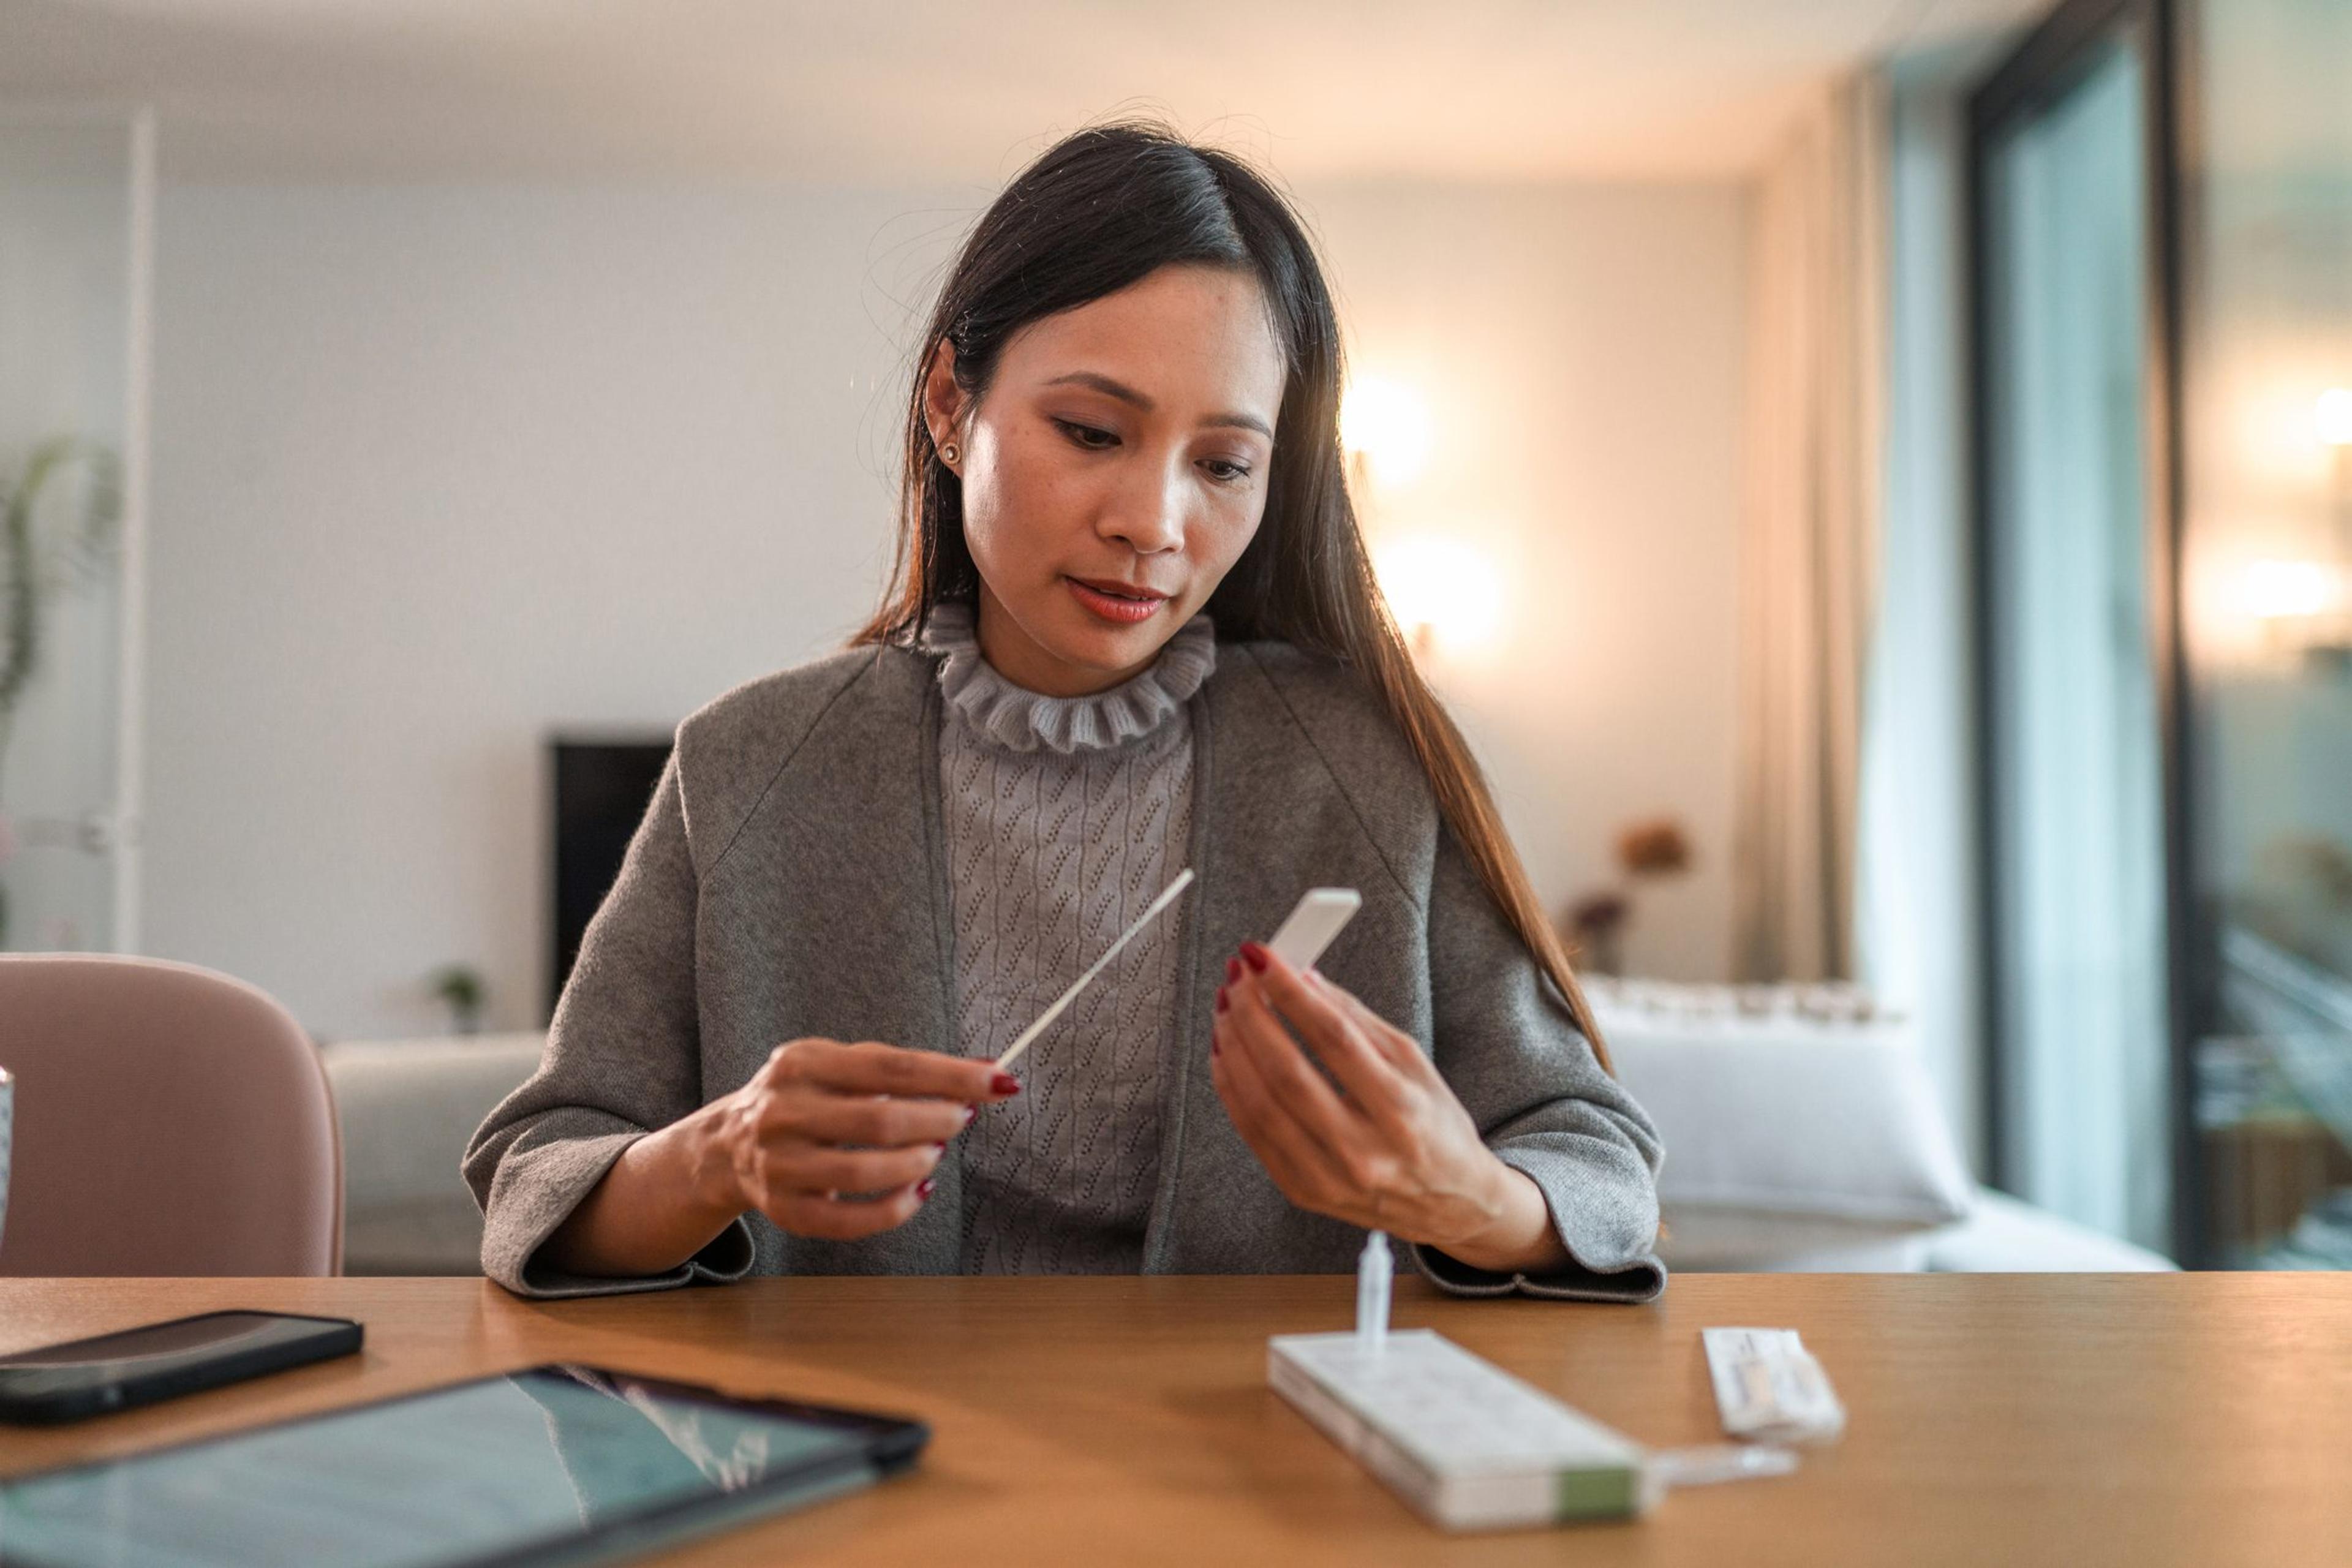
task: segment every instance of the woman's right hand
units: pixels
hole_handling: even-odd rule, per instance
[[[746,1085],[704,1108],[698,1186],[734,1213],[755,1209],[789,1235],[848,1241],[893,1228],[910,1218],[932,1192],[931,1174],[951,1139],[970,1124],[979,1109],[1019,1093],[1019,1081],[992,1063],[874,1042],[802,1037],[781,1044]]]

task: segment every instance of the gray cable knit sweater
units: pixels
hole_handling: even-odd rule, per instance
[[[941,657],[940,780],[952,912],[958,1053],[992,1060],[1103,952],[1182,867],[1192,823],[1192,747],[1187,703],[1215,667],[1214,627],[1203,615],[1179,630],[1150,668],[1106,692],[1057,700],[1013,685],[981,656],[971,606],[958,601],[936,609],[923,646]],[[1024,1058],[1024,1093],[978,1121],[964,1136],[964,1270],[983,1273],[1139,1272],[1159,1166],[1158,1063],[1175,1048],[1177,966],[1186,903],[1181,901],[1143,931]]]

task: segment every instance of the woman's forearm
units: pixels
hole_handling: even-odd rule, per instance
[[[1572,1261],[1557,1234],[1543,1191],[1528,1174],[1498,1160],[1495,1163],[1502,1174],[1495,1200],[1496,1217],[1475,1236],[1441,1247],[1443,1252],[1469,1266],[1492,1272],[1538,1274],[1556,1272]]]
[[[743,1211],[730,1168],[715,1133],[724,1101],[713,1103],[633,1143],[540,1250],[546,1267],[566,1273],[595,1277],[624,1278],[668,1272],[696,1255]]]

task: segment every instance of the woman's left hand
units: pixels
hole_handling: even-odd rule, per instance
[[[1568,1263],[1539,1188],[1486,1148],[1467,1111],[1413,1039],[1312,969],[1302,975],[1266,948],[1250,942],[1229,965],[1213,1025],[1212,1079],[1237,1130],[1286,1196],[1299,1207],[1437,1248],[1466,1264],[1496,1271],[1547,1271]]]

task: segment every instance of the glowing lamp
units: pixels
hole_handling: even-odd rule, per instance
[[[2340,573],[2328,563],[2315,561],[2274,559],[2252,562],[2244,571],[2243,588],[2245,611],[2255,618],[2267,621],[2325,616],[2343,607],[2345,585]]]
[[[1362,457],[1374,478],[1385,485],[1401,485],[1418,476],[1426,464],[1431,445],[1431,425],[1428,406],[1416,390],[1402,383],[1376,377],[1353,378],[1343,396],[1340,425],[1343,447],[1350,454]]]
[[[2315,428],[2322,443],[2336,447],[2352,447],[2352,388],[2336,387],[2324,392],[2316,401],[2314,412]]]

